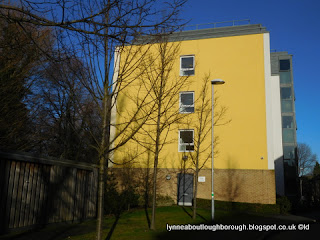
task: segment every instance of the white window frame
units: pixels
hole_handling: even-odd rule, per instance
[[[180,56],[180,76],[193,76],[195,71],[195,55],[184,55]],[[182,60],[183,58],[187,58],[188,57],[192,57],[193,59],[193,67],[191,68],[182,68]],[[184,74],[184,71],[190,71],[192,70],[194,71],[193,74],[188,75]]]
[[[184,92],[180,92],[179,95],[179,113],[187,114],[192,113],[196,112],[195,111],[194,101],[195,97],[194,95],[195,95],[194,91],[182,91]],[[194,103],[191,105],[182,105],[181,99],[181,95],[184,94],[189,94],[192,93],[193,98],[192,102]],[[193,111],[192,112],[182,111],[182,107],[193,107]]]
[[[190,150],[180,151],[180,146],[193,146],[194,149],[194,129],[180,129],[178,132],[178,152],[194,152],[194,150]],[[186,143],[181,143],[180,140],[180,132],[184,132],[185,131],[192,131],[193,136],[192,138],[193,142],[192,144]]]

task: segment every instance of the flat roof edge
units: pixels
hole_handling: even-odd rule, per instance
[[[192,30],[172,33],[169,37],[169,41],[175,41],[194,40],[199,39],[216,38],[220,37],[237,36],[255,34],[264,33],[268,33],[268,32],[265,27],[264,27],[260,24],[254,24],[252,25],[247,25],[235,26],[225,27],[213,28],[196,30]]]
[[[167,39],[169,42],[180,41],[195,40],[202,39],[217,38],[222,37],[237,36],[254,34],[269,33],[266,29],[266,27],[264,27],[260,24],[250,24],[246,25],[232,26],[225,27],[209,28],[196,30],[192,30],[176,32],[167,35]],[[147,44],[157,37],[155,36],[141,36],[135,40],[135,44]]]

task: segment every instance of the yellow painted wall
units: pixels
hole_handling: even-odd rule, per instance
[[[219,97],[219,102],[228,108],[227,117],[231,122],[224,126],[215,127],[215,135],[219,136],[219,144],[216,149],[219,153],[215,157],[215,168],[222,169],[267,169],[267,158],[266,113],[265,93],[264,62],[263,34],[254,34],[250,35],[235,36],[185,41],[181,41],[180,51],[176,58],[172,72],[172,78],[179,78],[180,68],[180,55],[195,55],[195,75],[188,79],[192,82],[181,90],[195,91],[195,99],[198,98],[204,76],[210,73],[210,80],[218,78],[223,79],[226,83],[223,85],[215,86],[216,93]],[[182,157],[182,153],[178,153],[178,128],[184,127],[172,126],[168,136],[173,142],[166,145],[160,155],[159,168],[179,168],[183,165]],[[146,167],[145,163],[147,156],[145,150],[134,141],[129,141],[126,145],[115,152],[114,161],[121,161],[129,153],[136,158],[133,161],[137,167]],[[130,97],[136,95],[138,85],[128,87],[127,91],[120,93],[118,104],[118,110],[124,116],[134,108],[134,104],[125,95],[129,92]],[[209,80],[209,94],[207,97],[211,99],[211,85]],[[206,140],[208,145],[211,141],[211,133]],[[176,101],[176,108],[179,108],[178,95]],[[206,166],[210,167],[210,159]],[[187,161],[187,167],[192,164]],[[122,121],[122,119],[117,119],[118,123]],[[152,154],[149,156],[152,163]],[[192,112],[189,117],[194,117]],[[195,106],[197,109],[197,102]]]

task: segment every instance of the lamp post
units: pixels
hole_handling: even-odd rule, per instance
[[[302,182],[303,184],[302,179],[302,174],[304,170],[304,168],[300,168],[299,174],[300,186],[300,200],[302,203],[303,197],[303,188],[302,190],[303,186]]]
[[[211,198],[212,202],[211,207],[211,220],[214,221],[214,85],[220,85],[225,83],[223,80],[219,79],[213,79],[215,80],[211,80],[212,88],[211,87],[212,103],[212,113],[211,111],[212,119],[212,140],[211,149],[212,153],[211,170]]]

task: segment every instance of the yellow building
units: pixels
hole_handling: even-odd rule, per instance
[[[198,181],[198,198],[211,199],[211,146],[212,142],[211,131],[211,110],[212,90],[211,79],[221,79],[226,83],[222,85],[214,85],[214,123],[214,184],[215,200],[256,203],[275,204],[276,194],[274,162],[283,156],[282,145],[280,94],[279,76],[271,76],[269,32],[260,25],[243,25],[181,32],[170,35],[165,41],[157,39],[157,43],[150,44],[139,42],[133,47],[125,47],[120,50],[120,58],[116,59],[115,70],[121,72],[129,55],[134,53],[140,60],[130,75],[130,83],[120,91],[113,112],[113,124],[118,127],[111,130],[112,139],[120,133],[127,137],[134,132],[133,138],[117,149],[112,157],[112,161],[116,163],[130,162],[130,167],[134,169],[138,177],[147,168],[153,168],[156,136],[157,116],[160,115],[161,134],[159,140],[161,150],[159,156],[158,192],[162,195],[168,195],[181,204],[192,204],[192,190],[195,180]],[[199,172],[198,179],[194,179],[196,153],[199,152]],[[160,102],[157,102],[163,84],[165,95],[161,101],[161,112],[158,112]],[[200,151],[197,151],[200,127],[200,121],[203,125]],[[119,142],[126,137],[118,137],[115,142]],[[121,132],[130,123],[130,129]],[[135,121],[129,123],[133,116]],[[201,118],[201,108],[203,113]]]

